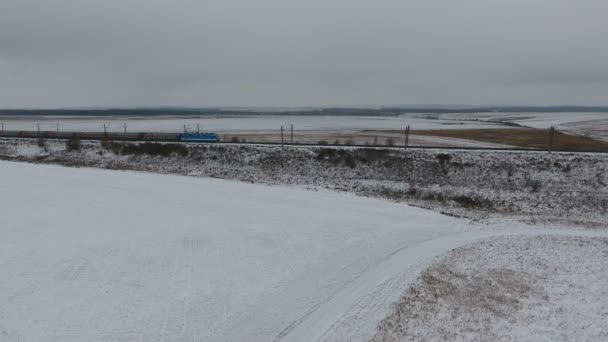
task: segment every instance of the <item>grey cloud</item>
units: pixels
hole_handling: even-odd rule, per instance
[[[174,1],[148,0],[3,0],[0,4],[0,107],[78,106],[95,105],[196,105],[287,106],[415,103],[522,104],[605,104],[603,97],[607,89],[608,46],[605,42],[607,2],[598,0],[465,0],[459,1],[437,0],[319,0],[297,1],[274,0]]]

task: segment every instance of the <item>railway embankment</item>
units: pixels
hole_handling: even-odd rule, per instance
[[[477,220],[491,219],[497,216],[510,216],[516,219],[552,222],[556,221],[587,226],[600,225],[608,220],[608,155],[596,154],[532,152],[481,151],[403,150],[375,148],[330,148],[318,147],[182,144],[176,145],[103,141],[74,141],[23,139],[0,139],[0,158],[7,160],[58,164],[68,166],[131,170],[201,177],[213,177],[273,185],[285,185],[302,187],[314,190],[329,190],[353,193],[364,196],[385,198]]]

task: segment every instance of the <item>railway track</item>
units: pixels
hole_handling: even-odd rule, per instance
[[[167,142],[197,144],[234,145],[273,146],[292,146],[330,148],[377,148],[399,150],[404,150],[405,146],[372,145],[342,144],[337,145],[329,143],[327,144],[275,142],[207,142],[181,141],[179,133],[164,133],[160,132],[150,133],[128,133],[80,132],[32,131],[0,131],[0,138],[33,139],[52,139],[65,140],[73,138],[84,140],[100,141],[106,139],[114,141],[143,142]],[[608,154],[608,151],[582,150],[547,149],[515,147],[508,148],[498,147],[469,147],[421,145],[409,146],[406,149],[419,150],[451,150],[456,151],[460,150],[481,151],[529,152],[582,153],[593,153]]]

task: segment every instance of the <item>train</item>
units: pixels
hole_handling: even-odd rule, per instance
[[[220,142],[219,136],[217,134],[213,133],[184,133],[180,134],[180,141],[187,142],[204,142],[213,143]]]
[[[143,133],[129,132],[125,133],[117,132],[74,132],[40,131],[0,131],[0,137],[34,138],[55,139],[65,139],[76,138],[84,140],[101,140],[106,139],[128,141],[148,141],[171,142],[191,142],[216,143],[221,141],[219,135],[211,132],[178,133]]]

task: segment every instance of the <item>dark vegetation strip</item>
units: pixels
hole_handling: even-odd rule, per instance
[[[466,129],[444,130],[424,130],[412,131],[412,136],[419,135],[463,139],[515,146],[526,148],[548,150],[550,147],[550,136],[547,130],[528,128],[514,128],[512,129]],[[571,151],[604,152],[608,151],[608,142],[606,142],[583,136],[567,134],[557,131],[553,138],[553,150],[560,151]]]
[[[545,130],[513,128],[515,129],[485,129],[463,130],[430,130],[412,131],[412,136],[419,135],[453,138],[516,146],[504,148],[496,147],[458,147],[423,145],[408,146],[408,148],[422,150],[426,149],[488,151],[536,151],[608,153],[608,142],[602,141],[587,137],[556,132],[551,149],[548,134]],[[144,133],[123,135],[119,133],[113,133],[109,136],[102,133],[93,133],[65,132],[58,136],[54,136],[48,132],[39,136],[33,130],[26,135],[13,134],[16,132],[5,131],[0,133],[0,138],[49,139],[74,139],[102,141],[110,136],[112,141],[153,142],[169,142],[180,143],[176,134],[156,133]],[[405,146],[345,144],[340,145],[322,141],[316,144],[305,143],[257,142],[249,141],[245,143],[237,139],[232,139],[228,141],[223,141],[218,144],[241,144],[266,146],[308,146],[370,148],[368,147],[387,149],[404,149]],[[187,143],[212,144],[219,143],[195,142]]]

